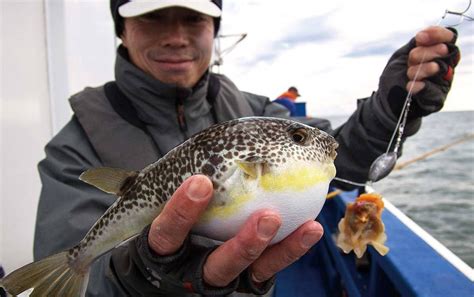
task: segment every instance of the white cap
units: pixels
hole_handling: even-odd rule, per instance
[[[172,7],[181,7],[193,10],[212,17],[221,17],[221,9],[214,3],[210,0],[132,0],[120,6],[118,10],[120,15],[125,18],[139,16],[157,10]]]

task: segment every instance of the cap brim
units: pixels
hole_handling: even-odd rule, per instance
[[[138,16],[149,13],[153,11],[173,7],[181,7],[196,11],[209,16],[214,17],[221,17],[221,10],[219,7],[209,0],[207,1],[203,0],[199,1],[179,0],[161,0],[157,1],[143,0],[137,0],[128,2],[119,7],[119,15],[125,18]]]

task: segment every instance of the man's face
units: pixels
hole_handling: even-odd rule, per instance
[[[208,68],[212,54],[213,46],[214,29],[212,17],[190,10],[182,8],[169,8],[160,10],[141,16],[125,19],[124,30],[121,37],[123,45],[128,49],[129,56],[133,64],[160,81],[170,84],[175,84],[181,87],[193,87],[199,80]]]

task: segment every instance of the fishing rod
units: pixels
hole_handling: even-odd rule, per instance
[[[437,153],[445,151],[450,148],[454,146],[465,142],[474,139],[474,133],[472,133],[467,135],[462,138],[442,146],[438,147],[411,159],[406,161],[397,163],[394,169],[392,170],[400,170],[411,164],[425,159]]]
[[[474,133],[471,133],[457,140],[447,144],[440,146],[418,156],[403,162],[398,162],[394,167],[393,171],[400,170],[406,167],[411,164],[428,158],[435,154],[445,151],[454,146],[465,142],[474,139]],[[327,194],[326,199],[331,199],[342,193],[343,191],[339,189],[335,189],[337,190],[332,191]],[[367,185],[366,184],[358,183],[357,185],[361,186],[365,186],[366,190],[364,191],[368,193],[370,192],[374,192],[375,190]],[[341,178],[336,178],[339,180]],[[353,183],[354,182],[348,181],[349,182]]]

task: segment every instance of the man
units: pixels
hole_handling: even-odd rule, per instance
[[[298,97],[300,97],[300,95],[297,89],[298,88],[291,86],[287,91],[282,94],[276,99],[273,102],[280,104],[284,106],[289,110],[290,114],[292,117],[296,115],[296,107],[295,102]]]
[[[208,73],[213,44],[220,22],[222,2],[218,0],[182,1],[144,0],[110,0],[117,33],[123,43],[118,47],[114,82],[98,88],[88,88],[72,97],[73,118],[46,147],[46,158],[38,165],[43,185],[38,211],[35,241],[35,260],[75,245],[115,199],[78,180],[78,176],[89,168],[104,166],[138,170],[151,163],[193,134],[217,122],[244,116],[285,116],[284,110],[264,97],[242,92],[225,76]],[[198,175],[187,179],[176,192],[161,214],[135,239],[102,256],[93,265],[87,290],[87,296],[190,296],[194,293],[207,295],[246,294],[270,294],[274,275],[302,256],[321,238],[323,231],[319,223],[312,221],[307,222],[279,244],[269,247],[268,243],[281,224],[278,214],[270,210],[258,211],[248,219],[236,237],[218,246],[206,238],[189,237],[189,232],[212,197],[212,183],[206,176]],[[428,28],[393,56],[381,77],[379,90],[370,97],[359,101],[357,109],[345,125],[332,132],[340,144],[336,166],[340,177],[360,182],[365,181],[370,163],[385,150],[403,104],[406,88],[413,84],[416,95],[405,134],[410,136],[418,130],[422,117],[441,108],[448,92],[452,78],[448,75],[455,65],[458,53],[454,45],[455,32],[442,28]],[[411,81],[425,53],[426,60],[416,81]]]

